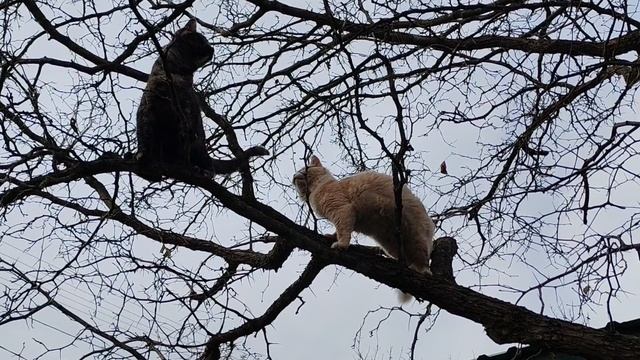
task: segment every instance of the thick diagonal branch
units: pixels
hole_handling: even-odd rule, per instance
[[[249,202],[206,177],[198,175],[185,169],[167,169],[168,175],[183,182],[199,187],[215,196],[225,207],[286,239],[291,245],[310,252],[319,261],[343,266],[379,282],[411,294],[417,298],[424,299],[453,314],[466,318],[483,325],[491,338],[498,343],[521,343],[547,346],[564,352],[583,356],[590,359],[601,360],[608,359],[635,360],[640,352],[640,338],[634,336],[615,334],[562,320],[554,319],[458,285],[445,278],[423,275],[401,265],[395,260],[378,256],[368,250],[364,251],[355,247],[344,251],[331,250],[327,239],[313,231],[295,223],[269,206],[256,202]],[[71,181],[90,175],[115,171],[138,171],[136,165],[117,159],[80,164],[69,170],[36,179],[11,189],[4,193],[0,203],[6,204],[27,196],[31,188]]]

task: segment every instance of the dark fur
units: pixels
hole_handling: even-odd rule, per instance
[[[177,31],[172,40],[163,50],[163,56],[159,57],[154,64],[141,100],[137,113],[138,158],[146,164],[157,162],[182,166],[196,166],[202,169],[221,174],[227,174],[238,170],[242,162],[241,159],[220,160],[210,158],[206,148],[206,141],[198,99],[193,87],[193,74],[200,67],[212,59],[213,49],[204,36],[196,32],[196,20],[190,20],[185,27]],[[256,145],[245,152],[247,157],[269,155],[269,151]]]

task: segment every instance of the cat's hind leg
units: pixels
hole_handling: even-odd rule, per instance
[[[429,267],[431,247],[431,239],[428,234],[413,234],[413,237],[408,237],[407,248],[408,248],[407,255],[407,261],[411,269],[423,274],[432,274]]]
[[[429,267],[423,264],[414,264],[416,263],[408,265],[410,266],[408,267],[418,272],[424,274],[432,275],[432,273],[429,268]]]

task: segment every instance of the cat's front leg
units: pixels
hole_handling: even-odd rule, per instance
[[[337,233],[333,232],[335,233],[329,234],[323,234],[324,237],[332,241],[332,245],[331,246],[332,248],[336,248],[338,247],[337,242]]]
[[[331,248],[335,249],[342,250],[346,249],[349,245],[350,241],[350,234],[348,235],[346,235],[346,240],[342,241],[343,242],[339,241],[334,242],[331,246]]]
[[[353,232],[355,224],[355,210],[350,206],[344,206],[331,214],[330,222],[333,222],[336,229],[336,235],[337,241],[330,246],[335,249],[345,249],[349,246],[351,238],[351,233]]]
[[[333,234],[325,234],[323,235],[324,237],[329,239],[332,240],[336,241],[337,239],[337,234],[335,233],[331,233]]]

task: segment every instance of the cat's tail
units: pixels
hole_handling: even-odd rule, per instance
[[[427,265],[418,265],[414,264],[409,265],[410,268],[420,273],[425,274],[432,275],[432,273]],[[413,299],[413,297],[411,294],[403,292],[399,290],[398,291],[398,295],[399,301],[403,304],[405,304]]]
[[[398,290],[398,299],[401,304],[405,304],[407,303],[413,299],[413,297],[411,294],[403,292],[400,290]]]
[[[233,159],[225,160],[215,159],[211,159],[211,163],[212,171],[217,174],[229,174],[239,170],[240,166],[244,160],[240,158],[235,158]],[[269,151],[265,148],[261,146],[254,146],[244,151],[246,158],[270,155]]]
[[[248,158],[249,157],[266,156],[270,154],[270,152],[265,148],[261,146],[254,146],[244,151]]]

